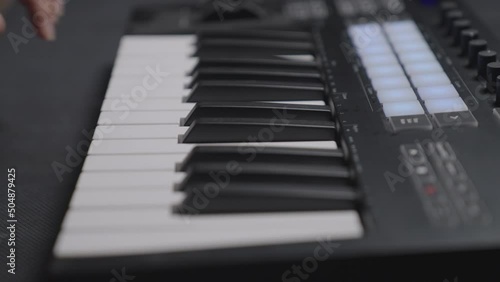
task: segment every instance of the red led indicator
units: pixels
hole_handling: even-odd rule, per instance
[[[436,187],[433,185],[426,185],[424,188],[425,193],[429,196],[435,195],[437,192]]]

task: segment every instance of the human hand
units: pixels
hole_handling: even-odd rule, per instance
[[[30,15],[30,19],[41,38],[50,41],[55,40],[56,36],[56,31],[55,27],[59,19],[64,14],[64,2],[67,0],[18,0],[24,5],[25,5]],[[4,32],[6,28],[5,18],[0,14],[0,33]],[[0,0],[0,12],[12,1],[9,0]]]

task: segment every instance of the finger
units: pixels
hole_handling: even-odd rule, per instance
[[[56,6],[56,16],[59,18],[64,15],[65,11],[65,0],[52,0],[55,2]]]
[[[4,33],[6,28],[6,23],[4,18],[0,13],[0,33]]]
[[[55,25],[56,18],[53,12],[46,8],[47,0],[29,0],[27,4],[32,16],[32,21],[38,32],[41,38],[45,39],[50,41],[55,40],[56,36]]]

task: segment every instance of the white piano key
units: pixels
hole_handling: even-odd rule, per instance
[[[311,149],[334,150],[338,149],[336,142],[332,141],[289,142],[285,142],[237,143],[219,143],[197,144],[179,144],[177,139],[138,139],[136,140],[101,140],[93,141],[89,149],[89,155],[102,155],[125,154],[171,154],[180,153],[187,154],[196,146],[235,146],[244,148],[248,147],[257,148],[275,147],[284,148]]]
[[[106,93],[106,98],[117,98],[128,99],[133,101],[138,102],[142,101],[148,98],[181,98],[190,94],[192,90],[184,88],[185,84],[181,86],[182,82],[177,85],[171,86],[168,84],[162,84],[157,87],[153,89],[144,91],[143,87],[138,90],[133,86],[124,85],[122,86],[116,86],[108,89]]]
[[[137,86],[141,86],[150,92],[152,88],[165,87],[171,87],[184,88],[185,84],[189,83],[192,78],[187,76],[184,74],[173,74],[169,72],[164,70],[159,70],[163,73],[157,76],[152,75],[145,71],[144,75],[132,76],[114,77],[110,80],[109,84],[108,89],[114,87],[125,88],[131,90]]]
[[[380,91],[392,89],[408,88],[412,88],[406,76],[402,75],[401,76],[387,77],[379,77],[372,79],[372,84],[374,88],[376,91]]]
[[[366,68],[366,70],[367,74],[370,79],[381,77],[389,77],[396,76],[400,77],[405,75],[405,74],[400,64],[395,64],[391,65],[377,66],[373,66]]]
[[[183,110],[189,111],[193,109],[196,103],[183,103],[181,97],[167,97],[163,98],[153,97],[147,97],[146,99],[139,101],[133,101],[132,99],[120,98],[108,98],[104,100],[102,106],[101,111],[110,111],[114,112],[125,111],[163,111],[170,110],[174,111]]]
[[[72,197],[70,205],[70,209],[85,209],[102,208],[137,207],[167,207],[175,205],[179,203],[185,198],[185,194],[180,192],[174,192],[172,187],[154,187],[150,188],[146,187],[142,187],[139,189],[107,189],[103,190],[97,189],[76,189]]]
[[[171,187],[172,184],[180,181],[184,178],[184,174],[179,172],[164,171],[144,172],[132,172],[129,171],[125,172],[82,172],[77,183],[76,189],[91,189],[95,188],[99,189],[112,188],[136,188],[148,186],[166,186]]]
[[[188,127],[180,127],[177,125],[100,125],[102,126],[97,126],[93,137],[94,140],[109,139],[143,139],[168,138],[177,139],[179,134],[183,134],[187,131]]]
[[[136,66],[132,65],[128,65],[118,66],[115,65],[112,72],[112,78],[121,77],[127,77],[140,76],[144,77],[144,76],[148,75],[146,68],[152,65],[141,66],[143,65]],[[159,69],[163,71],[168,72],[173,75],[187,75],[188,71],[194,68],[195,64],[191,62],[185,62],[185,67],[181,68],[175,65],[160,65]]]
[[[196,46],[194,42],[183,40],[148,40],[132,41],[125,38],[120,43],[118,51],[119,54],[160,54],[185,54],[192,51],[196,50]]]
[[[411,76],[411,80],[414,85],[417,89],[423,87],[438,86],[447,85],[451,84],[451,82],[447,75],[443,72],[438,72],[440,73],[433,73],[423,74]]]
[[[181,162],[186,158],[186,154],[151,154],[149,155],[89,155],[84,162],[83,171],[127,171],[125,170],[134,171],[154,171],[158,170],[169,171],[175,171],[175,164]]]
[[[98,122],[99,125],[105,124],[124,125],[137,125],[141,124],[145,125],[150,124],[180,124],[180,119],[186,117],[189,113],[189,111],[183,110],[179,110],[175,111],[147,111],[141,112],[135,111],[113,112],[101,112]]]
[[[55,255],[59,258],[98,256],[127,255],[150,253],[164,253],[180,251],[190,251],[223,248],[228,248],[308,242],[315,242],[319,240],[336,240],[360,238],[363,234],[363,228],[357,213],[352,211],[323,212],[269,213],[240,215],[190,216],[188,225],[181,216],[174,227],[150,229],[140,228],[132,228],[124,231],[74,232],[66,230],[62,231],[55,247]],[[199,236],[202,231],[204,236]]]
[[[439,72],[443,72],[443,69],[439,63],[435,59],[434,61],[422,62],[418,62],[406,64],[404,67],[409,76],[413,76],[421,74],[435,73]]]
[[[88,230],[105,228],[103,229],[109,229],[133,227],[150,227],[165,228],[169,227],[172,231],[177,232],[196,229],[201,227],[206,228],[206,232],[218,232],[217,229],[223,229],[218,231],[238,232],[234,227],[238,226],[248,230],[251,229],[250,224],[252,225],[270,228],[277,223],[277,218],[281,219],[279,226],[289,228],[297,228],[297,224],[294,224],[293,218],[299,221],[307,217],[300,212],[276,213],[267,213],[268,217],[263,217],[262,214],[227,214],[215,215],[191,216],[188,224],[182,215],[172,213],[170,207],[166,206],[163,207],[153,207],[133,210],[125,208],[105,210],[107,211],[86,209],[70,210],[67,214],[62,227],[65,231]],[[315,213],[319,217],[324,213],[332,214],[332,212],[303,212],[306,213]],[[320,222],[319,218],[313,220],[316,222]],[[326,225],[325,223],[330,221],[322,221]]]
[[[311,105],[324,106],[327,104],[322,100],[311,100],[309,101],[256,101],[259,102],[265,103],[280,104],[288,104],[305,105]]]
[[[177,42],[187,44],[194,44],[197,39],[197,35],[175,35],[124,35],[121,39],[120,44],[149,44],[153,43],[156,44],[164,42]]]
[[[468,111],[468,108],[464,101],[459,97],[454,97],[456,98],[436,99],[425,100],[425,105],[427,109],[430,114],[443,113],[453,112]]]
[[[406,101],[402,102],[395,102],[387,103],[383,104],[383,110],[387,118],[388,117],[392,117],[412,115],[420,115],[425,114],[425,112],[421,105],[418,101]]]
[[[403,65],[426,62],[436,62],[437,60],[434,54],[430,51],[420,51],[416,52],[411,52],[400,54],[400,59]]]
[[[413,101],[417,100],[417,96],[412,88],[402,88],[404,89],[399,89],[385,90],[377,92],[377,95],[379,102],[383,104],[388,103],[394,102]]]
[[[416,90],[418,91],[419,95],[422,100],[448,98],[459,97],[459,95],[457,91],[453,85],[452,84],[448,84],[448,85],[439,86],[421,87]]]
[[[149,66],[154,67],[157,65],[171,70],[175,67],[182,70],[186,70],[190,66],[199,62],[199,57],[190,57],[186,53],[186,56],[173,56],[165,58],[165,57],[119,57],[115,60],[114,68],[133,67],[145,68]]]

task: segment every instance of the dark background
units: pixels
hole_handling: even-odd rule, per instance
[[[65,14],[58,27],[58,38],[56,42],[44,42],[35,37],[18,46],[19,52],[15,52],[7,35],[11,32],[23,37],[23,17],[28,18],[23,8],[17,4],[6,13],[8,31],[0,40],[0,151],[1,185],[0,221],[2,241],[0,245],[0,281],[44,281],[52,247],[79,171],[78,167],[71,173],[64,174],[61,183],[52,169],[53,162],[66,163],[67,148],[74,148],[88,140],[82,132],[89,132],[94,128],[120,38],[125,30],[128,17],[133,5],[162,2],[157,0],[69,0]],[[6,266],[7,245],[5,241],[5,234],[7,168],[16,168],[17,198],[17,263],[15,276],[7,275]],[[495,31],[500,27],[499,4],[497,0],[464,0],[475,14]]]

